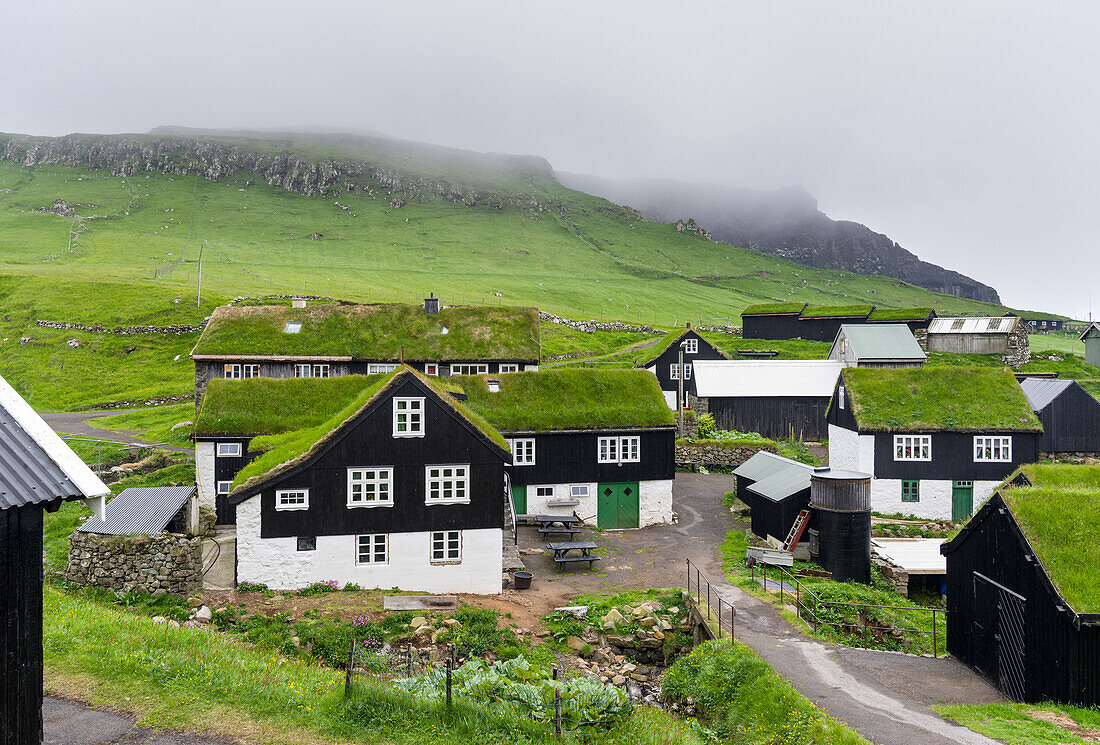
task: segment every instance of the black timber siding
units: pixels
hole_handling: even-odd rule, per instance
[[[801,339],[827,342],[832,342],[836,337],[842,325],[847,324],[861,324],[866,322],[866,316],[851,316],[847,317],[807,318],[800,318],[798,324],[798,335]]]
[[[833,395],[827,415],[827,423],[854,431],[859,429],[852,412],[850,400],[845,391],[843,408],[840,407],[841,397],[841,388],[845,386],[843,372],[839,377]]]
[[[261,454],[256,452],[249,453],[248,446],[251,438],[231,437],[213,439],[215,456],[214,467],[215,489],[219,481],[232,481],[236,476],[247,464]],[[215,506],[217,513],[217,525],[230,525],[235,524],[235,506],[228,504],[228,495],[215,495]],[[239,457],[217,456],[217,443],[236,443],[240,445],[242,455]]]
[[[42,608],[43,567],[42,556],[43,505],[27,505],[0,510],[0,572],[4,578],[3,587],[0,591],[0,616],[3,620],[2,640],[0,644],[0,704],[0,742],[4,745],[38,745],[42,740],[41,704],[43,687]]]
[[[930,434],[932,438],[932,459],[928,461],[894,461],[894,433],[874,433],[875,479],[926,479],[1000,481],[1007,477],[1020,465],[1035,462],[1038,458],[1039,433],[1005,432],[966,433],[936,431],[904,434]],[[1012,462],[974,462],[974,434],[1007,435],[1012,437]]]
[[[464,419],[439,401],[433,392],[410,375],[379,399],[355,421],[345,425],[343,431],[304,468],[266,483],[261,494],[261,538],[495,528],[503,528],[505,508],[504,455],[475,433]],[[348,466],[393,466],[394,507],[352,508],[347,507],[347,470]],[[426,465],[469,464],[469,504],[425,505],[425,469]],[[393,438],[392,433],[392,397],[425,397],[425,438]],[[275,510],[275,490],[309,488],[308,510]]]
[[[1072,452],[1100,452],[1100,403],[1089,394],[1077,383],[1073,383],[1060,395],[1037,413],[1045,431],[1040,439],[1039,450],[1043,452],[1061,453]]]
[[[809,509],[810,492],[808,488],[778,502],[747,492],[753,500],[751,506],[751,528],[753,533],[762,538],[771,535],[783,542],[801,510]],[[804,532],[803,539],[807,538]]]
[[[1030,702],[1049,700],[1086,706],[1100,705],[1100,627],[1084,625],[1077,629],[1071,612],[1057,610],[1064,606],[1039,563],[1029,558],[1034,554],[1000,495],[996,493],[970,522],[962,534],[945,547],[947,563],[947,647],[952,655],[997,682],[998,639],[981,629],[991,627],[990,605],[975,588],[975,571],[1025,597],[1024,662],[1025,694],[1022,700]]]
[[[799,313],[791,314],[763,315],[742,315],[742,333],[744,339],[771,339],[776,340],[791,339],[799,337]]]
[[[756,432],[768,438],[784,438],[790,435],[792,426],[795,436],[811,440],[817,440],[827,435],[827,414],[829,403],[829,397],[711,397],[706,399],[709,412],[713,415],[719,429],[746,432]]]
[[[509,480],[513,486],[597,482],[628,482],[675,478],[675,430],[662,430],[631,430],[570,433],[541,433],[533,435],[505,434],[510,438],[533,438],[535,442],[535,465],[508,466]],[[600,436],[636,435],[640,437],[640,461],[636,463],[610,464],[598,464],[598,440]]]
[[[818,318],[800,318],[798,314],[753,316],[742,316],[743,338],[751,338],[780,340],[800,338],[804,339],[830,342],[834,340],[842,324],[884,323],[905,323],[914,333],[929,326],[930,319],[902,321],[885,320],[879,321],[869,321],[866,316]]]
[[[678,381],[671,378],[670,372],[671,366],[679,362],[679,343],[675,343],[655,360],[645,366],[654,367],[654,371],[662,391],[678,391]],[[695,361],[707,361],[727,359],[716,347],[693,331],[687,331],[680,341],[691,338],[698,339],[698,352],[694,354],[684,353],[684,364],[688,365]],[[685,381],[685,398],[691,381]]]

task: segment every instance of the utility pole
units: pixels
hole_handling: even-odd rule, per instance
[[[202,271],[202,256],[203,248],[207,243],[206,239],[204,239],[199,251],[198,264],[198,286],[196,307],[201,309],[201,293]]]
[[[684,383],[684,359],[683,342],[681,342],[678,348],[678,396],[677,401],[678,407],[679,429],[679,437],[684,438],[683,409]]]

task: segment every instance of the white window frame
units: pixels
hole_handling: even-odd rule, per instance
[[[397,369],[398,365],[394,363],[368,363],[368,374],[374,375],[375,374],[387,374]]]
[[[670,365],[669,376],[671,380],[679,380],[679,370],[680,366],[679,363],[671,363]]]
[[[584,498],[588,498],[590,495],[590,486],[587,484],[575,484],[570,486],[570,496],[577,499]]]
[[[597,461],[601,464],[637,463],[641,461],[640,446],[640,436],[633,435],[629,436],[620,436],[598,437],[598,444]]]
[[[513,457],[512,465],[517,466],[526,466],[535,465],[536,461],[535,438],[516,438],[516,439],[507,440]]]
[[[259,364],[243,364],[241,367],[241,379],[251,379],[259,377]]]
[[[689,338],[684,340],[684,354],[698,354],[698,338]]]
[[[425,399],[421,397],[396,397],[392,399],[393,425],[393,438],[421,438],[425,436]],[[400,428],[402,415],[406,417],[405,422],[406,428],[403,432]],[[412,427],[415,422],[407,417],[413,414],[417,415],[416,426]]]
[[[348,508],[361,508],[392,507],[394,503],[393,466],[361,466],[347,468],[347,485],[346,502]],[[362,487],[359,493],[365,497],[359,499],[355,499],[355,489],[357,485]],[[371,499],[366,499],[367,487],[373,487]],[[383,499],[377,496],[384,491],[387,496]],[[363,473],[364,477],[356,478],[356,473]],[[373,473],[373,477],[367,478],[365,473]]]
[[[225,379],[232,379],[236,380],[241,379],[241,364],[235,364],[231,363],[229,364],[225,364],[223,370],[223,375]]]
[[[232,482],[231,480],[228,481],[216,481],[216,495],[222,496],[230,494]]]
[[[426,505],[443,504],[470,504],[470,464],[438,464],[425,466],[425,501]],[[450,489],[452,496],[442,496],[447,492],[446,483],[451,483]],[[433,498],[433,491],[440,495]],[[451,471],[451,475],[447,475],[446,471]]]
[[[519,372],[519,363],[500,363],[499,368],[499,373],[510,373]]]
[[[286,489],[276,490],[275,495],[275,509],[279,511],[284,511],[307,510],[309,507],[309,488],[300,488],[298,489]],[[284,503],[284,498],[301,493],[302,497],[302,502]]]
[[[893,443],[893,455],[895,461],[919,461],[926,462],[932,460],[932,435],[895,435]],[[902,451],[902,455],[899,455],[899,447]],[[904,455],[908,449],[909,455]]]
[[[988,436],[974,436],[973,443],[974,462],[1012,462],[1012,436],[998,435]],[[985,456],[986,452],[990,452],[990,457]]]
[[[312,367],[312,377],[317,378],[326,378],[330,377],[330,364],[314,364]]]
[[[535,496],[538,498],[553,498],[555,495],[555,486],[535,486]]]
[[[840,386],[838,389],[838,407],[840,410],[844,410],[846,405],[846,391],[844,386]]]
[[[450,375],[475,375],[488,374],[488,363],[450,363]]]
[[[435,376],[439,375],[439,363],[425,363],[424,370],[425,374]]]
[[[389,565],[389,534],[385,533],[377,534],[363,534],[355,536],[354,552],[356,566]],[[384,558],[378,560],[377,555],[379,546],[381,546]],[[364,539],[367,541],[366,557],[364,560]]]
[[[241,443],[218,442],[216,448],[216,457],[241,457],[242,452]]]
[[[312,377],[312,372],[313,366],[309,363],[294,363],[294,378],[308,378]]]
[[[430,536],[430,563],[434,565],[445,564],[460,564],[462,560],[462,530],[448,530],[446,531],[431,531]]]

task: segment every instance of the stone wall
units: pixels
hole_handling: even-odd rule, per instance
[[[677,440],[675,448],[675,459],[677,463],[688,462],[721,465],[738,465],[744,462],[762,450],[773,453],[777,452],[777,445],[773,442],[753,445],[712,441],[697,441]]]
[[[1008,336],[1008,348],[1002,359],[1009,367],[1018,368],[1031,360],[1029,339],[1026,325],[1018,320],[1014,329]]]
[[[564,318],[548,312],[540,311],[539,316],[540,321],[562,325],[586,333],[592,333],[597,330],[621,331],[626,332],[644,333],[664,336],[665,332],[646,325],[627,324],[617,321],[599,321],[595,320],[579,321]]]
[[[68,580],[79,585],[102,587],[123,592],[133,590],[159,595],[170,594],[189,595],[202,588],[202,560],[201,539],[175,533],[162,532],[156,536],[112,536],[76,531],[70,537],[71,542],[65,575]]]
[[[179,324],[164,326],[129,326],[108,328],[100,324],[88,325],[76,323],[36,320],[35,326],[61,330],[75,330],[93,333],[99,333],[119,335],[186,335],[202,331],[208,318],[200,324],[195,325]]]
[[[1039,460],[1046,460],[1088,465],[1096,465],[1100,460],[1100,452],[1039,452]]]

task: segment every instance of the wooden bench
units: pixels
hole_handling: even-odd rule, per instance
[[[581,529],[578,527],[564,527],[560,528],[548,527],[539,527],[537,530],[539,534],[547,535],[550,534],[565,534],[569,536],[569,540],[573,541],[575,535],[580,533]]]
[[[589,564],[588,569],[591,570],[593,563],[601,560],[601,557],[597,556],[556,556],[553,560],[557,563],[559,571],[565,563],[580,562],[588,562]]]

